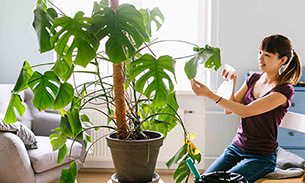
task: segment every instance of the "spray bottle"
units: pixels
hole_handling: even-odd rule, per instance
[[[233,79],[230,79],[231,76],[235,73],[236,73],[236,70],[231,66],[227,64],[224,65],[225,69],[228,73],[228,80],[227,80],[224,78],[225,79],[222,84],[221,84],[217,90],[216,94],[228,100],[229,100],[232,94],[233,90],[234,83]]]

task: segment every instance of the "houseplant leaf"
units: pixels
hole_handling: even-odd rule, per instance
[[[34,11],[34,17],[33,26],[36,32],[39,42],[40,49],[40,53],[44,53],[54,48],[53,47],[50,42],[51,33],[50,30],[54,20],[58,16],[56,12],[53,8],[48,8],[45,12],[45,3],[41,3],[43,4],[38,5],[36,9]],[[55,31],[51,32],[54,33],[55,33]],[[40,1],[42,0],[38,0]]]
[[[168,56],[162,56],[157,59],[152,56],[148,54],[146,54],[139,59],[131,63],[130,76],[136,83],[135,86],[135,90],[139,92],[144,94],[146,97],[151,98],[152,92],[155,91],[155,95],[152,102],[152,105],[158,107],[164,107],[167,103],[169,92],[170,94],[174,87],[170,77],[165,70],[173,74],[174,78],[175,76],[174,69],[175,61],[172,57]],[[168,80],[168,88],[163,80]],[[149,83],[144,92],[144,87],[149,81]],[[141,77],[136,81],[135,80],[137,76]],[[146,73],[143,71],[148,70]],[[152,81],[150,83],[150,77]]]
[[[166,115],[168,114],[163,114],[159,115],[158,119],[159,119],[166,122],[168,127],[168,131],[169,131],[174,128],[177,124],[176,122],[176,118],[172,116],[170,116],[173,115],[176,116],[176,111],[177,111],[179,107],[178,103],[176,99],[176,95],[174,91],[173,93],[170,94],[168,100],[167,105],[161,109],[160,113],[168,113],[172,114],[170,115]]]
[[[106,35],[110,37],[106,43],[106,53],[112,63],[118,64],[127,59],[127,58],[135,53],[135,47],[139,47],[143,43],[145,31],[142,14],[136,10],[134,6],[127,4],[123,4],[118,7],[115,12],[112,8],[105,7],[103,11],[101,11],[93,16],[92,24],[93,24],[92,30],[98,39],[99,40],[103,39]],[[131,36],[132,40],[128,37]],[[127,48],[127,53],[125,52]],[[129,36],[126,34],[127,32]]]
[[[167,167],[170,168],[173,164],[178,162],[186,153],[187,155],[187,146],[185,143],[175,154],[171,159],[166,162]]]
[[[166,106],[161,108],[156,108],[158,107],[152,108],[153,107],[146,105],[148,104],[142,104],[139,109],[140,109],[139,115],[140,114],[142,119],[146,119],[146,114],[151,114],[152,115],[157,114],[159,113],[158,117],[151,120],[148,120],[143,124],[145,128],[146,129],[154,131],[161,132],[164,136],[166,138],[168,132],[174,128],[177,124],[176,119],[174,116],[176,116],[176,112],[179,106],[176,100],[176,96],[174,91],[173,93],[169,95],[168,101]],[[148,109],[150,110],[149,113],[148,113]]]
[[[23,66],[21,70],[16,83],[13,90],[15,92],[19,92],[27,88],[28,88],[28,82],[31,77],[33,73],[33,72],[28,62],[26,61],[24,61]]]
[[[72,62],[73,58],[72,57],[72,52],[76,51],[75,55],[74,63],[81,66],[85,67],[96,55],[96,50],[98,49],[99,43],[91,33],[90,34],[91,19],[83,16],[85,14],[80,11],[75,14],[74,19],[67,16],[64,16],[60,18],[56,18],[51,29],[51,32],[57,28],[62,28],[51,37],[51,44],[54,45],[55,43],[55,51],[61,56],[68,62]],[[68,42],[71,38],[72,42],[70,46]]]
[[[82,130],[82,126],[79,114],[79,110],[77,108],[73,108],[71,112],[67,112],[69,122],[73,135],[73,136],[77,136]]]
[[[184,69],[186,74],[188,78],[188,79],[192,79],[196,77],[197,72],[199,65],[198,66],[199,62],[199,58],[197,54],[196,56],[195,56],[188,61],[186,62],[185,67]]]
[[[8,123],[13,123],[17,121],[16,115],[14,109],[15,107],[16,109],[20,115],[21,116],[22,116],[26,109],[22,102],[21,98],[19,94],[13,93],[10,100],[7,110],[5,115],[4,122],[10,124]]]
[[[175,179],[180,175],[187,171],[188,169],[188,167],[185,161],[183,162],[181,162],[177,168],[174,173],[174,179]]]
[[[197,54],[188,61],[186,62],[184,70],[188,78],[188,79],[192,79],[196,76],[199,64],[203,64],[204,63],[206,68],[213,68],[213,66],[215,70],[217,70],[221,67],[220,54],[220,49],[218,48],[211,47],[207,45],[206,44],[205,48],[194,48],[195,51],[197,51]]]
[[[43,10],[46,11],[47,9],[47,5],[45,4],[47,4],[46,0],[38,0],[36,4],[36,9],[38,6],[42,6]]]
[[[147,34],[150,38],[152,36],[151,25],[153,21],[156,25],[157,29],[157,32],[161,27],[164,22],[164,16],[161,12],[159,8],[154,8],[150,11],[149,9],[141,9],[140,12],[141,12],[143,16],[144,22],[146,29]],[[157,19],[159,18],[162,22],[161,22]],[[149,38],[148,39],[149,41]]]
[[[57,161],[57,165],[58,164],[62,163],[64,159],[67,152],[67,147],[65,143],[63,147],[59,149]]]
[[[168,130],[168,127],[165,121],[161,121],[161,120],[156,119],[151,122],[150,123],[150,129],[148,130],[155,131],[162,133],[164,136],[164,138],[166,138]]]
[[[109,7],[109,0],[102,0],[98,3],[99,2],[94,2],[92,13],[92,15],[93,15],[98,12],[102,10],[106,7]]]
[[[73,137],[73,133],[69,122],[68,115],[66,114],[61,117],[60,126],[62,133],[67,137]]]
[[[33,104],[40,111],[51,107],[54,103],[54,96],[57,94],[58,88],[54,83],[59,83],[59,79],[58,78],[54,73],[55,72],[49,71],[45,72],[44,75],[36,71],[35,71],[29,81],[29,85],[34,93]],[[48,90],[50,89],[51,91]]]
[[[220,53],[220,49],[218,48],[211,47],[207,45],[206,46],[206,50],[202,52],[200,52],[200,56],[203,58],[202,64],[203,62],[205,63],[205,67],[208,68],[213,68],[213,66],[215,71],[216,71],[221,67],[221,63],[220,59],[221,59]],[[212,52],[213,50],[213,55],[209,56],[209,51]],[[206,57],[207,56],[209,57]]]
[[[180,183],[181,182],[186,178],[186,179],[185,183],[187,183],[190,175],[190,171],[188,167],[187,168],[183,167],[182,171],[179,175],[175,175],[178,176],[177,181],[176,179],[176,183]],[[177,169],[175,172],[176,174]],[[185,162],[181,163],[184,164],[184,163]]]
[[[72,74],[72,73],[74,70],[74,63],[73,65],[71,61],[70,63],[63,58],[58,55],[57,61],[56,62],[53,68],[52,69],[55,74],[62,80],[65,82],[69,79]]]
[[[72,99],[70,110],[71,111],[76,108],[79,109],[81,108],[81,105],[82,99],[78,97],[73,96],[75,97]]]
[[[49,136],[50,142],[52,146],[53,151],[57,150],[61,148],[65,145],[66,140],[66,136],[62,133],[60,128],[57,128],[53,130],[58,133],[54,133]]]
[[[74,96],[74,90],[72,85],[68,83],[61,83],[59,89],[59,91],[57,93],[53,107],[54,110],[57,110],[62,108],[68,105],[72,100]]]
[[[77,167],[75,161],[74,161],[70,164],[70,168],[68,169],[62,169],[60,180],[60,183],[75,183],[75,181],[77,177]]]

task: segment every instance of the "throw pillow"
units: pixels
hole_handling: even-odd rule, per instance
[[[10,132],[14,133],[22,140],[24,144],[27,149],[37,149],[38,147],[37,145],[37,141],[34,133],[27,127],[23,124],[19,122],[11,123],[13,124],[8,124],[3,121],[4,117],[4,115],[2,114],[0,114],[0,132]]]

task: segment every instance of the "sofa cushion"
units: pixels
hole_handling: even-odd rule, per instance
[[[3,132],[11,132],[16,134],[22,141],[27,149],[37,149],[37,142],[36,138],[34,134],[31,130],[21,123],[20,122],[16,122],[11,124],[8,124],[3,121],[4,117],[4,115],[0,113],[0,131]]]
[[[58,150],[54,151],[52,150],[52,146],[50,142],[49,137],[41,136],[36,136],[38,143],[38,149],[28,150],[28,152],[33,168],[36,173],[40,173],[51,169],[61,165],[57,165]],[[78,142],[75,142],[73,146],[72,151],[71,158],[74,159],[79,159],[81,154],[82,149],[82,145]],[[68,138],[66,144],[67,146],[68,152],[66,156],[61,164],[64,164],[69,162],[68,156],[69,154],[71,145],[73,141],[69,139]]]

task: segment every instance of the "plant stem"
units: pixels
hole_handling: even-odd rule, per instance
[[[94,126],[84,129],[79,133],[77,135],[73,140],[72,145],[71,143],[69,154],[69,163],[71,163],[71,159],[70,159],[72,152],[72,148],[74,144],[74,143],[79,136],[79,135],[88,130],[95,128],[109,128],[115,130],[115,128],[103,125],[99,125],[101,126]],[[86,150],[86,153],[84,157],[83,162],[85,162],[85,159],[87,155],[88,150],[87,152]],[[89,149],[91,148],[93,144],[97,142],[97,140],[88,148]],[[107,134],[102,137],[109,135]],[[101,139],[100,137],[98,140]]]
[[[95,110],[103,114],[109,118],[113,121],[115,125],[117,125],[115,120],[112,119],[108,114],[101,110],[96,108],[90,107],[84,107],[86,108],[82,108],[82,110],[90,109]]]
[[[135,109],[137,115],[138,112],[138,102],[135,103]],[[134,97],[134,101],[137,101],[136,94],[136,90],[133,90]],[[135,82],[132,82],[134,87],[135,83]]]
[[[55,64],[55,62],[51,62],[49,63],[39,64],[31,66],[31,68],[39,67],[42,66],[51,65]]]
[[[79,73],[83,73],[92,74],[96,74],[97,76],[97,73],[93,71],[75,71],[73,72]]]
[[[180,115],[179,118],[174,115],[170,113],[155,113],[157,114],[152,114],[152,115],[144,119],[139,125],[135,127],[131,130],[130,131],[128,135],[125,139],[129,139],[128,138],[131,134],[131,132],[137,128],[138,128],[143,125],[144,122],[151,118],[155,116],[164,114],[165,115],[169,115],[175,118],[176,118],[176,119],[180,124],[182,127],[185,133],[187,131],[184,125],[183,126],[183,121],[180,121],[181,117],[180,119]]]
[[[102,96],[104,96],[104,94],[100,94],[102,95],[99,95],[92,97],[88,100],[85,101],[84,104],[81,105],[80,109],[81,109],[88,103],[92,100],[96,99]],[[110,101],[108,101],[103,103],[99,103],[99,105],[110,104],[108,103],[113,104],[111,103],[115,100],[113,99]],[[92,103],[90,104],[94,104],[96,103]]]
[[[96,72],[101,84],[100,84],[104,92],[105,94],[106,92],[105,87],[104,87],[101,76],[100,77],[99,63],[98,64],[97,59],[95,59],[96,66],[97,70]],[[108,96],[106,94],[105,96],[107,104],[108,114],[111,114],[111,110],[109,104]]]
[[[200,47],[196,44],[189,42],[181,40],[159,40],[161,41],[156,41],[149,44],[137,50],[138,51],[134,54],[133,59],[134,61],[135,59],[135,55],[147,47],[148,47],[157,43],[168,42],[179,42],[195,46],[195,47],[199,48]]]
[[[153,55],[155,58],[156,56],[152,50],[151,50],[149,46],[145,41],[144,43],[149,50]]]
[[[55,5],[49,0],[47,0],[48,2],[58,10],[65,16],[67,15]]]
[[[190,55],[181,57],[173,58],[176,60],[182,59],[194,56],[198,55],[197,54],[194,54]]]

